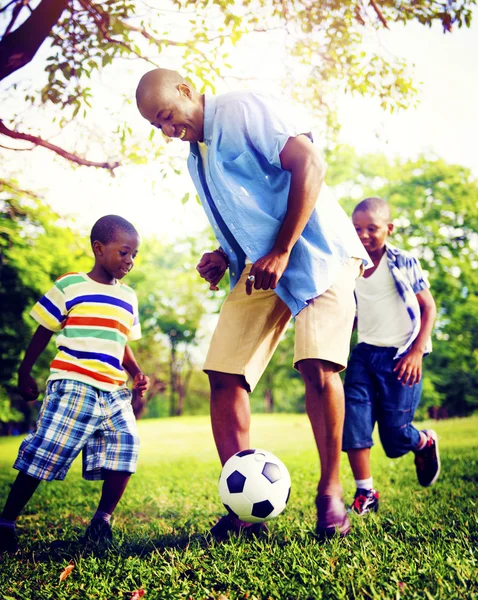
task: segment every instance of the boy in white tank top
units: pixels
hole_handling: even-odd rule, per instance
[[[436,314],[436,306],[418,261],[409,253],[393,247],[387,240],[393,229],[389,205],[381,198],[367,198],[356,206],[352,218],[356,230],[374,265],[356,283],[358,344],[352,351],[345,378],[346,409],[342,449],[347,452],[357,487],[351,509],[361,515],[378,510],[379,494],[373,487],[370,463],[370,451],[374,426],[377,421],[382,445],[388,457],[395,458],[414,451],[418,481],[423,486],[429,486],[437,480],[440,469],[437,436],[433,430],[419,431],[411,424],[420,399],[422,383],[422,357],[431,351],[430,336]]]

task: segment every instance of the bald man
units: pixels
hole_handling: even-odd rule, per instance
[[[231,291],[223,305],[204,366],[210,382],[212,430],[222,465],[235,453],[249,448],[250,408],[248,395],[257,384],[291,318],[295,318],[294,367],[300,372],[305,384],[306,407],[320,456],[321,473],[316,496],[317,519],[316,532],[320,538],[349,533],[350,525],[342,499],[339,469],[344,413],[343,389],[339,373],[346,367],[355,308],[353,292],[356,278],[369,259],[346,214],[327,191],[324,181],[326,167],[321,156],[313,144],[309,128],[297,126],[274,100],[262,94],[246,91],[214,96],[200,94],[178,73],[162,68],[144,74],[137,89],[137,105],[142,116],[167,136],[190,144],[189,171],[220,246],[214,251],[205,253],[197,266],[198,273],[215,289],[229,267]],[[257,535],[266,530],[265,525],[250,525],[229,514],[220,519],[210,532],[215,539],[224,540],[231,534]]]

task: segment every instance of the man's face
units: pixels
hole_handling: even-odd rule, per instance
[[[385,215],[379,212],[366,210],[364,211],[355,211],[352,217],[352,220],[357,233],[363,245],[369,254],[373,254],[382,250],[385,245],[387,238],[393,229],[393,225]]]
[[[140,112],[153,126],[159,128],[167,137],[180,139],[185,142],[198,142],[203,140],[204,112],[203,102],[201,96],[192,94],[191,90],[186,84],[181,84],[174,88],[153,90],[137,104]]]

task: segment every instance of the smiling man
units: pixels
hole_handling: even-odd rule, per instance
[[[309,128],[296,126],[274,100],[260,93],[233,92],[218,96],[201,95],[177,72],[157,68],[144,75],[139,84],[136,95],[138,107],[143,117],[168,136],[190,143],[189,170],[220,247],[203,255],[196,269],[214,290],[228,267],[232,289],[223,306],[204,366],[210,380],[212,429],[222,465],[236,452],[249,448],[250,407],[248,395],[258,382],[291,318],[295,317],[294,367],[300,372],[305,384],[306,407],[320,456],[321,473],[316,496],[317,517],[316,532],[322,538],[337,533],[344,537],[349,531],[350,525],[342,499],[339,470],[344,413],[343,389],[339,373],[346,365],[355,310],[354,291],[355,280],[368,257],[351,223],[342,209],[328,192],[324,182],[326,168],[323,159],[313,144]],[[221,518],[211,530],[212,537],[222,541],[231,533],[258,534],[266,529],[265,525],[249,525],[230,514]]]

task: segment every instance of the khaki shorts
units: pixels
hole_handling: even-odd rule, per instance
[[[252,265],[247,264],[240,279],[223,304],[218,323],[213,335],[203,370],[243,375],[252,392],[271,358],[291,318],[291,311],[273,290],[253,290],[249,297],[245,292],[245,282]],[[319,359],[336,363],[342,371],[346,367],[350,346],[350,341],[356,305],[354,296],[355,280],[362,272],[362,259],[352,258],[344,265],[335,282],[328,290],[313,300],[295,318],[294,368],[302,359]]]

